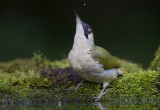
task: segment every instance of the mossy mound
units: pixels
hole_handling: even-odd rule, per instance
[[[124,96],[137,97],[149,97],[147,98],[151,97],[155,97],[158,96],[159,92],[160,94],[160,89],[157,87],[156,86],[155,82],[158,82],[158,80],[157,80],[160,74],[160,71],[157,71],[147,70],[145,71],[141,71],[130,74],[126,74],[122,77],[116,81],[111,85],[111,88],[109,92],[108,91],[108,95],[111,94],[109,95],[124,97]]]
[[[112,97],[112,98],[123,97],[130,97],[135,98],[133,97],[142,98],[148,98],[153,97],[151,98],[159,97],[160,95],[160,82],[159,78],[160,74],[160,71],[147,70],[145,71],[140,70],[138,71],[133,73],[129,73],[124,75],[114,82],[109,86],[110,90],[107,93],[102,99],[106,99]],[[77,96],[80,101],[80,98],[87,100],[90,99],[91,101],[93,97],[98,96],[103,87],[102,84],[99,84],[86,81],[78,90],[79,91],[71,91],[71,92],[67,90],[69,87],[74,86],[74,87],[83,79],[78,79],[80,78],[77,74],[70,69],[72,68],[67,68],[59,70],[55,69],[51,69],[51,67],[49,67],[47,71],[46,69],[44,73],[43,71],[43,75],[45,72],[47,79],[49,79],[52,83],[52,85],[60,85],[57,87],[61,87],[63,86],[65,88],[58,88],[66,92],[66,96],[65,94],[63,98],[65,98],[67,95],[68,100],[71,99],[72,99],[76,100]],[[58,78],[57,78],[53,75],[60,76],[61,79],[57,83],[64,82],[60,84],[55,83]],[[65,73],[69,75],[64,75],[61,73]],[[66,70],[70,70],[71,71],[66,71]],[[57,72],[58,70],[59,72],[59,73]]]
[[[134,63],[128,60],[120,59],[119,60],[121,64],[125,69],[127,72],[131,73],[141,71],[143,70],[141,65],[136,63]]]
[[[160,45],[155,53],[155,56],[153,60],[150,65],[150,69],[155,70],[156,70],[160,69]]]
[[[98,95],[102,88],[102,84],[99,84],[86,81],[77,91],[69,91],[68,88],[74,87],[83,80],[70,68],[69,69],[69,64],[67,59],[63,59],[59,61],[49,61],[42,53],[38,52],[34,53],[34,57],[29,59],[18,59],[8,62],[0,63],[0,103],[22,102],[27,100],[28,101],[55,101],[59,100],[72,101],[78,101],[82,100],[87,101],[91,101],[93,97]],[[137,64],[124,60],[120,60],[123,66],[129,73],[121,77],[110,85],[110,91],[102,98],[104,99],[110,97],[123,97],[127,96],[138,97],[151,97],[160,96],[160,91],[159,93],[160,87],[160,71],[156,71],[150,70],[143,71],[141,67]]]

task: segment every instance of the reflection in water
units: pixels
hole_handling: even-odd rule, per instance
[[[58,101],[60,102],[45,103],[31,104],[33,103],[23,104],[18,104],[4,105],[0,105],[0,110],[6,109],[19,110],[118,110],[116,109],[125,110],[159,110],[160,108],[160,102],[156,102],[142,103],[129,103],[113,102],[97,102],[91,103],[91,102],[86,103],[82,102],[74,102],[70,103],[62,102]]]
[[[59,107],[61,107],[61,101],[59,101]]]
[[[96,103],[93,104],[96,105],[101,109],[99,110],[109,110],[103,106],[100,102],[96,102]]]

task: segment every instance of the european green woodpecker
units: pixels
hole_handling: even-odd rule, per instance
[[[77,72],[78,75],[88,81],[92,82],[101,83],[103,84],[103,88],[100,93],[98,97],[95,97],[95,100],[99,100],[109,89],[109,87],[107,90],[108,85],[113,81],[117,79],[117,76],[122,75],[125,71],[121,66],[118,60],[114,57],[106,50],[101,47],[95,45],[94,43],[94,39],[93,32],[90,26],[82,21],[76,12],[75,11],[76,17],[76,33],[75,33],[73,46],[70,52],[69,53],[68,57],[70,65],[73,69],[73,70]]]

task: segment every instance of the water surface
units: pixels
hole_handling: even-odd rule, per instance
[[[160,102],[158,101],[155,102],[151,100],[150,102],[134,102],[130,103],[126,101],[126,102],[94,102],[72,102],[68,103],[64,102],[57,102],[47,103],[29,104],[14,104],[8,105],[6,104],[0,105],[0,110],[5,109],[10,110],[8,109],[17,110],[118,110],[116,109],[121,110],[160,110]]]

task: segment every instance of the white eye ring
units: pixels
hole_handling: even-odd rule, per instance
[[[91,32],[91,28],[88,28],[88,31]]]

